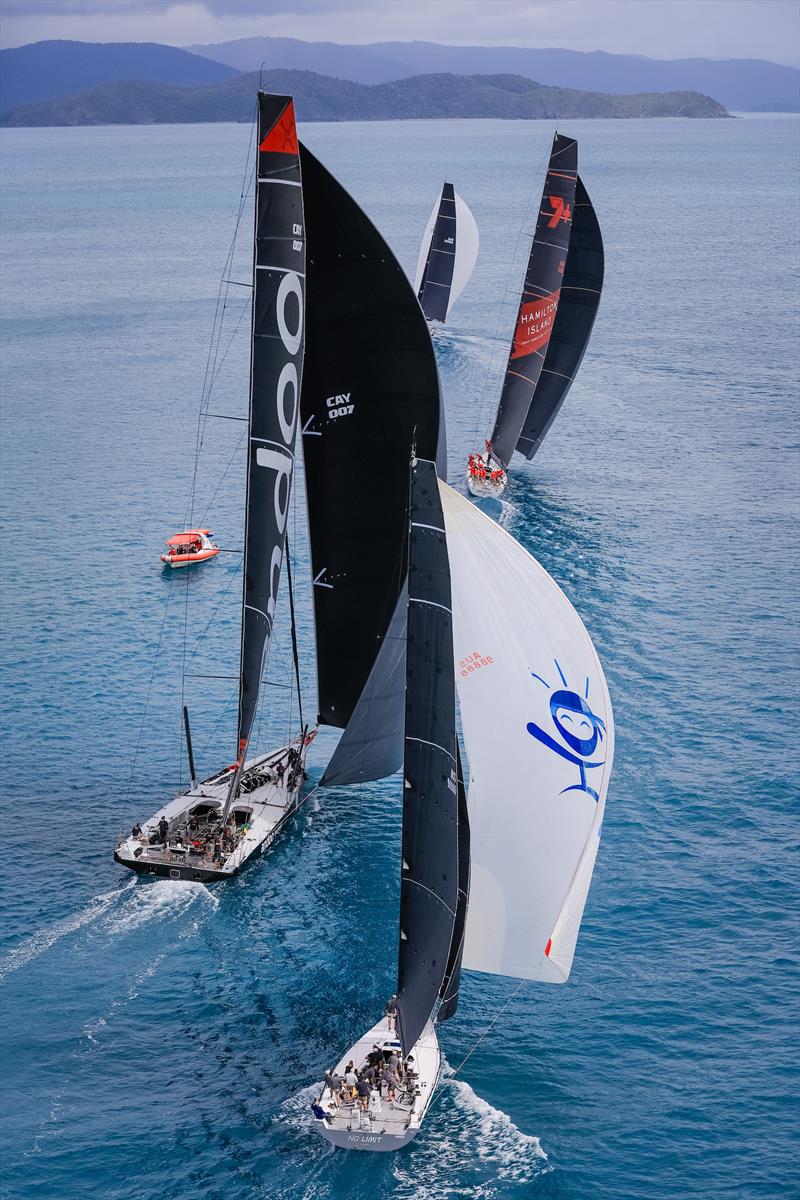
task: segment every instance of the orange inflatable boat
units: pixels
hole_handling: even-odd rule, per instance
[[[161,562],[172,568],[182,567],[203,562],[216,556],[219,552],[219,548],[209,540],[212,534],[210,529],[193,529],[176,534],[166,542],[167,550],[161,556]]]

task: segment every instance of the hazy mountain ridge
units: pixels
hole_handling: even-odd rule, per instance
[[[540,85],[520,76],[469,76],[434,74],[369,86],[305,71],[273,70],[264,72],[261,81],[264,89],[295,96],[299,121],[335,121],[442,118],[566,119],[682,116],[719,118],[728,116],[726,110],[711,98],[688,92],[616,96]],[[259,77],[257,72],[204,87],[180,87],[134,82],[107,84],[83,93],[1,114],[0,123],[10,126],[64,126],[117,124],[192,123],[226,121],[241,122],[251,120]]]
[[[800,72],[795,68],[757,59],[716,60],[704,58],[659,60],[641,56],[544,48],[456,46],[427,42],[390,42],[355,45],[326,42],[306,42],[289,38],[258,37],[202,46],[194,45],[188,49],[246,71],[257,69],[262,60],[269,69],[306,69],[361,83],[381,83],[428,73],[483,74],[516,74],[547,85],[617,94],[668,91],[695,91],[714,97],[728,109],[797,111],[800,107]]]
[[[21,106],[56,99],[65,95],[80,93],[92,87],[121,80],[132,80],[190,86],[208,84],[234,77],[240,72],[218,61],[212,61],[182,49],[157,43],[91,43],[71,41],[43,41],[24,46],[0,51],[0,112]]]

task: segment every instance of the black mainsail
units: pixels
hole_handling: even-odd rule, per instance
[[[504,467],[508,466],[521,434],[541,372],[557,312],[570,239],[577,175],[577,141],[557,133],[554,138],[541,204],[538,216],[495,424],[490,439],[492,456]]]
[[[406,722],[405,727],[400,934],[397,995],[399,1036],[405,1056],[413,1048],[430,1018],[448,972],[457,913],[459,884],[459,815],[455,713],[455,686],[449,561],[435,463],[418,459],[412,464],[411,483],[408,581],[409,587],[406,670]]]
[[[455,264],[457,229],[455,196],[453,184],[444,182],[436,219],[418,292],[418,299],[426,318],[442,322],[446,321]]]
[[[441,1003],[436,1018],[439,1023],[452,1017],[456,1012],[460,987],[460,981],[469,893],[470,873],[470,833],[466,791],[460,753],[457,748],[458,818],[458,896],[456,914],[445,976],[440,992]]]
[[[386,738],[381,763],[363,761],[376,750],[363,713],[356,714],[357,738],[364,751],[353,774],[351,761],[341,772],[333,761],[323,782],[334,783],[381,777],[399,767],[402,754],[403,654],[405,637],[403,593],[408,515],[408,465],[414,444],[421,457],[444,460],[444,432],[436,364],[427,324],[406,276],[380,233],[338,182],[304,145],[300,147],[307,239],[306,329],[308,344],[303,373],[301,413],[312,566],[317,652],[319,722],[346,728],[370,679],[370,699],[379,694],[385,700],[381,729],[393,724],[399,736]]]
[[[590,337],[600,301],[604,275],[604,248],[599,224],[593,205],[578,175],[569,247],[558,308],[544,363],[516,449],[530,460],[535,455],[558,412],[578,371]]]
[[[292,98],[259,92],[255,208],[251,366],[240,685],[236,771],[229,794],[234,797],[257,709],[261,677],[272,628],[286,537],[286,529],[293,473],[304,347],[304,295],[305,261],[303,194]]]

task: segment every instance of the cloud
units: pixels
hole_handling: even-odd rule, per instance
[[[97,41],[159,41],[174,45],[211,44],[244,37],[275,36],[365,44],[376,41],[428,40],[454,44],[558,47],[666,57],[757,57],[796,64],[800,42],[800,7],[795,0],[387,0],[4,0],[0,0],[0,41],[7,46],[51,38]]]

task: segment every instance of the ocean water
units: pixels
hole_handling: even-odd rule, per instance
[[[441,1029],[445,1057],[456,1068],[507,1000],[507,1010],[452,1081],[408,1150],[386,1157],[333,1151],[312,1131],[308,1103],[325,1069],[375,1018],[394,985],[400,800],[399,780],[314,795],[268,857],[223,887],[133,880],[111,861],[118,832],[154,810],[186,776],[180,733],[180,702],[189,702],[200,765],[208,773],[234,757],[235,682],[237,667],[240,577],[235,554],[173,579],[158,569],[159,544],[183,521],[192,482],[196,420],[221,273],[236,218],[249,132],[243,125],[2,131],[3,889],[0,905],[4,1169],[0,1193],[11,1200],[341,1200],[352,1197],[433,1200],[756,1198],[798,1195],[797,755],[798,697],[797,118],[761,117],[730,121],[574,122],[583,174],[604,230],[608,270],[602,307],[580,375],[536,462],[516,466],[498,519],[539,558],[576,603],[600,650],[615,706],[618,745],[600,854],[570,983],[555,989],[467,975],[458,1016]],[[447,407],[451,478],[459,487],[466,453],[489,426],[552,129],[547,123],[482,121],[308,126],[303,135],[376,221],[409,271],[441,179],[452,179],[473,209],[482,234],[478,268],[437,348]],[[206,518],[225,547],[242,545],[241,425],[221,420],[206,427],[193,517]],[[247,290],[231,287],[216,359],[213,410],[241,416],[246,405]],[[292,518],[307,713],[314,710],[308,567],[301,486]],[[269,689],[260,732],[266,742],[285,734],[292,696],[285,686]],[[277,684],[289,679],[285,611],[269,668]],[[247,210],[228,277],[247,280]],[[313,747],[312,783],[334,745],[328,732]]]

